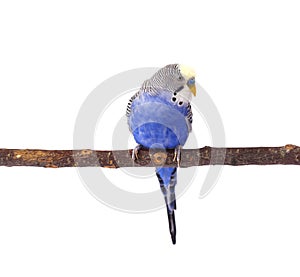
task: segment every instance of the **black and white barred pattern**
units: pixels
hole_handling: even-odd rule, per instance
[[[147,92],[151,95],[157,95],[160,91],[165,90],[169,91],[172,93],[176,91],[177,89],[185,84],[185,80],[180,72],[178,64],[171,64],[162,68],[155,73],[150,79],[145,81],[141,87],[141,91]]]
[[[191,106],[192,105],[188,104],[187,109],[188,109],[187,116],[186,116],[190,124],[192,124],[193,120],[193,115],[192,111]]]
[[[127,117],[130,115],[131,111],[132,102],[139,96],[140,92],[141,91],[139,91],[135,93],[130,99],[127,105],[126,114]]]

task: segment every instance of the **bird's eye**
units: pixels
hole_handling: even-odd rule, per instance
[[[180,75],[178,78],[179,81],[182,81],[183,79],[184,78]]]
[[[172,97],[172,101],[175,102],[176,101],[176,97]]]
[[[178,104],[179,106],[183,105],[183,101],[179,101]]]

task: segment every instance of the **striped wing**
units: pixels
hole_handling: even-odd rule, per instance
[[[190,102],[187,107],[186,118],[189,131],[190,133],[192,129],[193,115],[191,107],[191,106]]]
[[[133,101],[139,96],[140,92],[141,91],[139,91],[135,93],[130,99],[127,105],[126,114],[127,118],[131,113],[131,110],[133,109],[131,109]]]

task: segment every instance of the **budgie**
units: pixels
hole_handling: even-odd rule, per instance
[[[193,70],[187,66],[176,64],[170,64],[160,69],[149,79],[144,82],[138,92],[133,95],[129,101],[126,112],[129,128],[138,144],[134,151],[135,155],[141,147],[151,149],[151,148],[160,149],[175,149],[175,154],[178,160],[180,159],[180,149],[185,143],[192,128],[192,112],[190,103],[192,95],[196,96],[195,75]],[[176,244],[176,226],[174,209],[176,209],[175,186],[177,182],[177,168],[165,168],[161,167],[155,169],[165,201],[168,215],[169,227],[172,243]]]

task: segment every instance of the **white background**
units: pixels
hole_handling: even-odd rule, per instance
[[[102,81],[119,72],[137,67],[154,66],[159,67],[176,62],[192,65],[197,73],[197,80],[211,96],[223,118],[228,146],[278,146],[290,143],[299,144],[300,136],[299,126],[300,22],[298,1],[153,1],[80,1],[0,1],[0,148],[17,148],[72,149],[73,129],[78,110],[88,94]],[[217,185],[205,199],[198,199],[202,178],[196,179],[189,190],[178,202],[177,218],[178,232],[176,247],[171,244],[165,210],[144,214],[127,214],[110,209],[94,199],[83,186],[75,169],[0,168],[0,276],[7,276],[159,276],[270,276],[299,276],[300,228],[299,222],[300,200],[299,169],[295,166],[246,166],[242,167],[225,167]],[[199,168],[199,176],[207,171]]]

